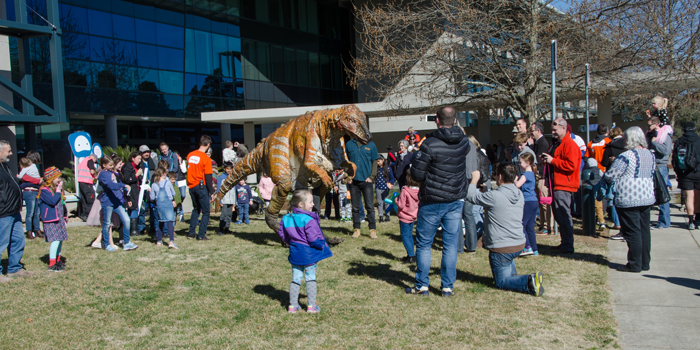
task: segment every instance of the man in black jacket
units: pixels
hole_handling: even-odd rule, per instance
[[[530,127],[530,134],[533,141],[532,149],[535,153],[537,159],[542,159],[539,157],[549,149],[549,143],[544,135],[544,125],[540,122],[535,122]],[[552,210],[550,205],[544,204],[539,204],[540,218],[540,226],[537,231],[538,234],[543,235],[549,234],[552,230],[553,223]],[[537,173],[539,180],[537,182],[536,192],[538,197],[542,194],[549,196],[551,184],[545,184],[544,172],[545,166],[544,164],[540,164],[537,168]]]
[[[679,189],[683,191],[686,196],[686,207],[688,218],[688,229],[691,230],[697,229],[700,225],[700,220],[696,220],[695,213],[695,196],[700,189],[700,165],[696,164],[700,161],[700,137],[696,132],[696,126],[694,122],[685,122],[683,125],[684,134],[674,143],[672,159],[672,164],[678,178]],[[692,152],[688,151],[692,148]]]
[[[453,286],[456,276],[457,249],[460,232],[462,211],[467,192],[466,155],[470,149],[468,139],[459,126],[455,126],[456,112],[453,107],[442,107],[438,110],[436,122],[438,129],[427,136],[422,143],[419,151],[414,154],[412,163],[411,174],[415,180],[422,182],[419,192],[420,206],[416,225],[417,237],[416,254],[417,262],[415,288],[406,288],[406,293],[428,296],[429,276],[431,256],[430,251],[438,226],[442,226],[443,247],[441,269],[441,283],[442,295],[448,297],[454,295]]]
[[[23,255],[25,244],[25,239],[22,226],[22,220],[20,212],[22,208],[23,197],[20,187],[7,164],[12,153],[11,146],[8,141],[0,140],[0,193],[2,193],[2,200],[0,200],[0,254],[8,249],[8,258],[7,277],[1,275],[2,267],[0,265],[0,283],[10,282],[12,277],[27,277],[32,275],[32,272],[24,270],[20,262]]]

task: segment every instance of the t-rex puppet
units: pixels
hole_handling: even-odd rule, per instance
[[[218,195],[220,199],[240,181],[249,175],[261,172],[268,174],[276,185],[273,190],[270,204],[266,212],[266,224],[276,232],[280,229],[278,215],[286,200],[288,194],[295,189],[321,188],[321,198],[325,197],[326,190],[333,188],[332,178],[329,174],[339,167],[343,167],[350,180],[354,177],[357,165],[347,160],[343,136],[347,135],[363,144],[368,143],[371,139],[366,117],[356,105],[348,105],[335,109],[319,110],[305,113],[283,125],[263,140],[246,156],[236,163],[231,174],[220,186]]]

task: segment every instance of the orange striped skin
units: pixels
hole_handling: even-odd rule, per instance
[[[236,164],[231,174],[220,186],[218,197],[221,198],[241,180],[252,174],[263,172],[269,174],[275,186],[270,204],[267,209],[266,218],[268,225],[277,232],[279,224],[277,217],[286,200],[287,194],[298,188],[320,188],[322,199],[327,190],[334,186],[330,174],[337,168],[342,166],[350,179],[355,176],[356,166],[346,158],[343,136],[348,136],[363,144],[368,143],[371,139],[366,116],[354,105],[348,105],[340,108],[312,111],[296,118],[283,125],[264,139],[245,157]]]

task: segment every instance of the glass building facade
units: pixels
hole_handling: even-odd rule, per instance
[[[343,62],[349,62],[354,45],[353,17],[350,9],[339,6],[339,1],[315,0],[59,0],[61,20],[66,104],[70,122],[65,131],[87,130],[99,141],[104,137],[104,123],[99,116],[117,115],[117,136],[120,145],[145,143],[153,147],[162,140],[175,144],[176,149],[193,146],[198,135],[206,132],[217,138],[219,125],[200,123],[200,112],[330,104],[355,102],[354,91],[347,85]],[[36,39],[31,54],[35,96],[51,106],[50,64],[43,58],[41,39]],[[40,0],[26,2],[36,13],[28,12],[30,23],[48,25],[38,16],[46,5]],[[233,125],[231,138],[242,140],[242,127]],[[256,130],[256,142],[261,137],[259,125]],[[10,19],[15,9],[7,8]]]

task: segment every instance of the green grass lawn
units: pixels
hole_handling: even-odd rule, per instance
[[[351,239],[352,224],[326,220],[321,222],[326,235],[348,237],[345,242],[332,249],[334,256],[319,263],[317,275],[319,314],[286,314],[291,268],[287,260],[288,251],[280,246],[276,235],[266,227],[261,217],[255,217],[251,225],[235,226],[233,235],[217,236],[218,218],[213,216],[209,229],[213,241],[201,242],[184,238],[188,225],[180,223],[176,228],[179,251],[157,246],[148,238],[139,237],[134,240],[140,247],[135,251],[110,253],[87,247],[100,229],[87,227],[71,228],[62,248],[68,270],[58,273],[47,271],[49,245],[41,240],[27,241],[23,262],[36,276],[0,285],[2,293],[0,312],[0,347],[5,349],[84,348],[348,348],[372,349],[393,348],[473,348],[496,349],[531,348],[617,348],[616,328],[607,281],[606,239],[576,236],[576,254],[568,256],[551,255],[550,248],[558,244],[558,237],[538,237],[541,256],[520,258],[516,262],[519,273],[544,272],[545,295],[541,298],[494,289],[486,250],[459,256],[454,298],[444,298],[439,295],[440,240],[435,244],[432,256],[431,297],[405,296],[403,289],[413,285],[415,268],[399,261],[405,254],[395,216],[390,223],[378,224],[379,240],[370,240],[365,222],[361,239]],[[301,305],[306,307],[305,286],[302,287]]]

